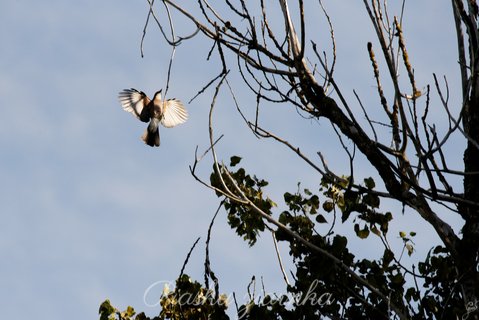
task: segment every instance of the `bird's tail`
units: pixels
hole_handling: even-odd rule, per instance
[[[152,147],[156,146],[157,148],[160,144],[160,138],[158,125],[158,121],[154,118],[152,118],[151,121],[148,126],[141,138],[145,143],[146,144]]]

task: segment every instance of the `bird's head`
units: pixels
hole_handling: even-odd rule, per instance
[[[161,101],[161,97],[162,89],[161,89],[155,93],[153,99],[154,100]]]

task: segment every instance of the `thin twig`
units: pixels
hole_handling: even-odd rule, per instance
[[[289,286],[290,284],[289,280],[285,271],[284,268],[282,260],[277,241],[274,230],[271,232],[272,236],[274,245],[278,260],[279,266],[283,276],[283,278],[286,284]]]
[[[178,278],[179,279],[181,278],[184,273],[185,268],[193,251],[195,247],[199,241],[201,237],[198,237],[190,249],[184,262],[179,275]]]
[[[205,281],[205,286],[208,290],[209,286],[209,277],[213,280],[215,288],[215,301],[219,301],[219,282],[213,271],[211,269],[211,264],[209,256],[209,246],[211,238],[211,231],[215,220],[220,210],[224,203],[224,201],[221,201],[212,219],[208,228],[207,237],[207,239],[205,243],[206,246],[205,251],[206,251],[205,256],[205,275],[204,273]]]

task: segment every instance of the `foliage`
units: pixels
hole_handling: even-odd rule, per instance
[[[268,185],[267,181],[257,178],[255,175],[251,176],[242,168],[230,173],[235,183],[233,184],[228,177],[223,167],[219,169],[222,171],[221,177],[217,173],[215,166],[210,178],[211,185],[219,189],[223,189],[223,185],[222,181],[226,181],[224,189],[233,190],[232,193],[238,196],[242,194],[247,198],[258,208],[264,212],[271,214],[271,208],[276,205],[271,199],[263,197],[262,189]],[[258,233],[265,230],[265,224],[262,218],[255,213],[250,206],[244,206],[226,197],[224,202],[224,206],[228,213],[228,222],[232,228],[236,230],[236,233],[249,243],[250,246],[254,245],[257,240]],[[233,156],[230,162],[231,167],[235,167],[241,161],[241,157]],[[223,194],[217,191],[217,195],[221,196]]]
[[[160,304],[162,309],[158,317],[149,318],[143,313],[136,315],[134,309],[130,306],[123,312],[118,311],[116,308],[112,307],[109,300],[104,301],[100,307],[100,320],[163,320],[167,319],[176,320],[184,319],[199,320],[205,319],[218,320],[229,319],[225,312],[227,308],[227,297],[224,295],[218,295],[212,290],[202,287],[200,283],[194,281],[187,275],[183,273],[176,281],[176,285],[174,290],[170,292],[169,288],[165,287],[164,291],[160,299]]]
[[[358,259],[348,248],[348,238],[331,232],[322,237],[316,230],[317,226],[327,223],[336,210],[341,210],[343,222],[353,216],[358,221],[353,227],[359,239],[368,238],[370,229],[376,237],[385,237],[393,215],[389,212],[383,214],[376,211],[378,202],[360,194],[348,194],[346,183],[337,184],[323,180],[317,194],[307,189],[293,193],[284,192],[284,204],[288,209],[281,213],[278,220],[288,228],[309,242],[331,253],[346,266],[356,272],[390,298],[392,302],[414,315],[412,319],[434,318],[449,318],[464,311],[458,307],[460,300],[459,293],[454,285],[458,276],[450,266],[453,262],[445,249],[439,246],[430,252],[425,261],[420,263],[415,277],[424,279],[423,289],[405,281],[408,272],[400,263],[394,252],[386,248],[379,260]],[[251,300],[238,308],[236,312],[238,319],[311,319],[321,316],[340,317],[346,319],[363,318],[388,319],[392,316],[390,306],[372,293],[366,291],[336,262],[317,254],[279,228],[275,232],[277,240],[289,244],[289,253],[296,265],[295,282],[287,287],[287,295],[274,298],[268,295],[259,301]],[[162,311],[158,317],[150,318],[141,313],[134,318],[135,312],[131,306],[121,313],[106,300],[100,308],[100,320],[228,319],[226,313],[228,298],[224,295],[216,297],[217,293],[192,280],[186,274],[177,280],[174,291],[166,290],[161,298]],[[229,225],[240,235],[245,235],[239,230],[247,230],[255,238],[264,231],[264,222],[251,223],[252,212],[244,205],[223,205],[229,216],[235,216],[234,222]],[[267,185],[266,181],[247,174],[243,167],[231,174],[236,184],[241,186],[242,192],[258,203],[271,203],[263,199],[261,188]],[[408,247],[416,232],[400,232],[399,236],[403,239],[405,249],[411,254]],[[374,190],[374,182],[369,178],[364,181],[368,189]],[[326,209],[320,205],[320,197],[333,206]],[[232,157],[231,167],[235,167],[240,161],[232,161],[240,157]],[[445,307],[442,301],[449,301]],[[215,172],[210,179],[215,180]]]

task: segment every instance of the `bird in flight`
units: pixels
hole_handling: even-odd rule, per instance
[[[160,143],[159,126],[160,122],[165,127],[169,128],[184,123],[188,117],[187,111],[181,101],[175,99],[161,100],[161,94],[162,90],[157,91],[151,100],[148,97],[144,92],[132,88],[130,89],[125,89],[119,93],[119,100],[124,110],[132,113],[135,117],[143,122],[150,122],[145,132],[141,138],[147,145],[159,147]]]

